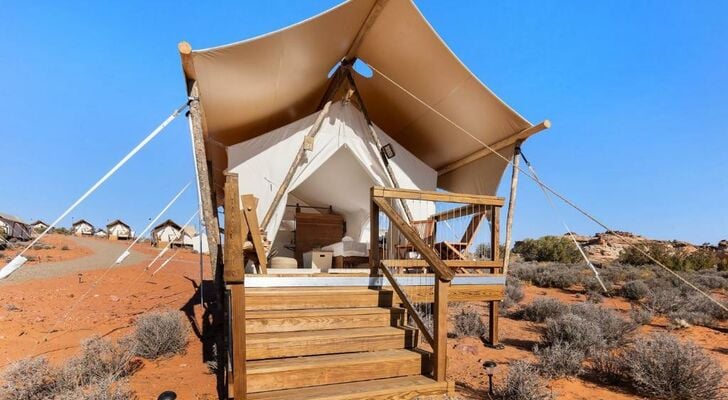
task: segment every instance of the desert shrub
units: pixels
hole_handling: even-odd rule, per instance
[[[538,366],[541,373],[550,378],[557,378],[571,376],[578,376],[583,372],[582,364],[586,357],[584,350],[570,343],[560,342],[557,341],[546,347],[541,348],[537,347],[533,350],[538,358]]]
[[[527,261],[537,261],[542,262],[546,261],[564,263],[574,263],[580,261],[581,257],[579,251],[571,240],[565,237],[551,236],[545,236],[538,239],[527,239],[516,242],[512,252],[519,254]]]
[[[624,360],[617,354],[613,351],[601,349],[594,352],[591,356],[590,370],[594,379],[607,384],[616,384],[620,383],[624,380],[625,370]]]
[[[649,285],[651,288],[650,292],[646,298],[646,303],[647,307],[655,312],[662,314],[666,314],[677,311],[684,306],[683,294],[680,289],[672,285],[656,284],[660,280],[653,280],[651,285]]]
[[[603,303],[604,297],[601,293],[594,291],[588,291],[586,294],[587,301],[588,301],[595,304]]]
[[[649,294],[650,290],[646,283],[641,280],[632,280],[627,282],[622,286],[620,290],[620,294],[624,297],[628,299],[637,301],[643,299]]]
[[[570,306],[570,312],[598,326],[601,334],[601,342],[607,347],[611,348],[626,343],[627,335],[637,328],[635,324],[629,321],[624,320],[611,310],[589,303],[582,303]]]
[[[534,322],[543,322],[547,319],[556,317],[567,311],[568,307],[562,303],[555,299],[542,297],[534,300],[530,303],[524,306],[515,316],[524,320]]]
[[[709,400],[722,398],[720,391],[721,382],[725,374],[718,363],[707,355],[698,347],[692,343],[682,344],[676,339],[666,334],[660,334],[649,337],[638,339],[632,347],[627,350],[624,356],[629,362],[625,363],[626,375],[639,393],[645,396],[661,399],[690,400]]]
[[[524,293],[523,286],[520,280],[512,276],[508,276],[506,280],[505,295],[502,305],[504,310],[510,308],[521,301],[525,297]]]
[[[474,311],[467,310],[461,310],[461,312],[454,317],[454,329],[453,333],[455,337],[475,337],[480,338],[484,336],[486,332],[486,327],[478,313]]]
[[[602,329],[594,322],[575,314],[567,313],[555,318],[548,319],[542,336],[542,345],[546,348],[551,347],[559,343],[570,346],[571,348],[580,350],[584,353],[591,349],[604,347]]]
[[[695,293],[684,297],[678,303],[678,307],[666,314],[674,321],[681,320],[692,325],[711,326],[717,322],[715,321],[728,319],[728,312],[700,294]]]
[[[495,398],[506,400],[545,400],[550,398],[545,382],[538,374],[538,369],[533,365],[523,360],[519,360],[512,363],[505,379],[501,385],[496,386],[495,391]]]
[[[136,328],[130,339],[131,345],[136,355],[149,359],[157,359],[183,353],[188,343],[189,327],[182,312],[174,310],[162,310],[160,311],[151,311],[140,316],[136,323]]]
[[[728,280],[718,275],[710,274],[698,274],[693,277],[693,283],[702,287],[706,289],[713,290],[725,288],[728,288]]]
[[[60,393],[53,400],[129,400],[138,399],[125,380],[116,380],[110,377],[99,381],[86,387],[76,387],[68,391]]]
[[[646,265],[654,263],[651,259],[641,252],[642,251],[669,268],[678,271],[693,271],[713,268],[720,265],[721,261],[713,250],[704,248],[698,249],[689,253],[681,250],[675,251],[671,251],[668,246],[662,243],[654,242],[646,244],[639,244],[631,246],[623,250],[619,257],[619,262],[635,266]]]
[[[521,281],[526,282],[532,282],[536,274],[536,270],[538,266],[536,263],[511,263],[509,270],[509,275],[517,278]]]
[[[669,262],[670,255],[667,246],[661,243],[655,242],[632,245],[624,249],[619,255],[618,260],[620,263],[634,266],[640,266],[652,264],[653,262],[645,253],[664,264]]]
[[[650,323],[654,317],[651,311],[640,308],[633,308],[630,312],[630,318],[635,324],[640,325],[646,325]]]
[[[12,364],[4,371],[0,377],[0,399],[5,400],[43,400],[51,398],[59,391],[58,380],[58,373],[57,369],[51,366],[45,358],[40,357],[20,360]]]
[[[85,386],[112,377],[120,378],[130,375],[134,370],[134,364],[130,362],[133,354],[126,343],[122,344],[114,343],[98,336],[94,336],[82,342],[80,354],[68,360],[63,367],[61,373],[64,385]]]
[[[69,246],[65,245],[64,244],[61,248],[62,251],[66,251],[70,250]]]
[[[582,285],[586,292],[595,292],[604,293],[604,289],[597,279],[593,276],[589,276],[582,281]],[[600,277],[603,283],[607,290],[607,293],[611,293],[613,289],[613,280],[609,277],[605,275],[600,274]]]
[[[543,268],[534,277],[532,283],[537,286],[547,288],[555,288],[566,289],[579,283],[578,275],[569,269]]]

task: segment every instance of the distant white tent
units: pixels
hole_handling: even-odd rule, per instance
[[[313,150],[308,152],[307,160],[298,170],[287,190],[283,200],[279,203],[267,228],[267,236],[274,244],[286,210],[286,205],[297,202],[313,206],[332,206],[334,211],[344,216],[346,221],[346,235],[361,243],[369,243],[369,191],[372,186],[391,186],[376,146],[370,139],[366,121],[362,113],[350,103],[338,102],[333,104],[314,141]],[[300,147],[308,130],[314,123],[317,113],[252,139],[228,147],[229,171],[240,175],[240,193],[254,195],[259,198],[258,215],[261,220],[271,205],[276,193]],[[401,188],[436,190],[437,172],[393,140],[384,132],[376,128],[383,145],[391,144],[396,154],[389,162]],[[414,219],[425,219],[435,210],[416,208],[411,209]]]

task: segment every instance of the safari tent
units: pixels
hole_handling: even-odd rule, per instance
[[[127,240],[132,239],[132,231],[130,226],[122,221],[117,219],[106,225],[106,233],[109,240]]]
[[[550,126],[548,120],[534,125],[500,99],[458,60],[411,1],[351,0],[297,24],[255,38],[197,51],[184,41],[179,47],[190,107],[189,119],[205,224],[220,297],[227,299],[227,371],[224,375],[232,398],[287,398],[406,398],[447,392],[447,303],[474,300],[489,303],[489,344],[498,347],[498,306],[503,297],[505,258],[500,252],[503,199],[495,196],[506,167],[518,161],[518,148],[524,140]],[[505,231],[509,241],[517,181],[512,182]],[[337,257],[343,262],[326,272],[318,267]],[[474,256],[476,243],[491,249],[485,257]],[[280,367],[279,373],[265,373],[272,364]],[[288,372],[297,379],[283,379]]]
[[[31,237],[31,226],[18,217],[10,214],[0,213],[0,234],[6,239],[29,240]]]
[[[72,223],[72,234],[76,236],[91,236],[94,234],[95,230],[94,226],[85,220],[81,219]]]

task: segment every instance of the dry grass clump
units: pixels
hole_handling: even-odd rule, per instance
[[[486,327],[478,313],[474,311],[467,310],[461,310],[461,312],[454,317],[454,326],[453,335],[456,337],[474,337],[481,338],[485,336],[486,332]]]
[[[564,313],[568,310],[568,307],[564,304],[555,299],[542,297],[534,300],[520,309],[515,316],[527,321],[536,322],[543,322],[547,319],[556,317]]]
[[[673,337],[666,334],[660,334],[636,340],[633,346],[625,352],[623,359],[629,361],[624,363],[624,374],[639,393],[645,396],[661,399],[688,400],[711,400],[724,398],[721,393],[721,382],[725,374],[718,363],[703,352],[699,347],[692,343],[683,344]]]
[[[535,366],[523,360],[519,360],[512,363],[505,379],[501,385],[496,386],[495,391],[495,398],[506,400],[545,400],[551,398],[546,388],[545,382],[538,374],[538,370]]]
[[[154,311],[143,314],[136,322],[136,329],[129,339],[135,354],[141,357],[149,359],[157,359],[183,353],[188,343],[189,327],[182,312],[175,310],[161,310],[159,311]]]
[[[37,400],[53,398],[59,391],[58,375],[58,370],[50,365],[45,358],[40,357],[21,360],[10,365],[0,376],[0,400]]]
[[[573,304],[570,308],[570,312],[598,326],[601,334],[602,341],[605,347],[610,348],[624,344],[627,340],[629,334],[635,330],[637,326],[633,322],[622,319],[617,314],[610,310],[590,303]]]
[[[80,354],[68,360],[62,368],[61,373],[63,381],[76,387],[89,385],[111,377],[120,378],[130,375],[138,368],[137,364],[131,362],[133,354],[126,341],[115,343],[97,336],[82,341]]]
[[[627,299],[631,300],[638,301],[648,296],[650,292],[649,288],[645,282],[641,280],[632,280],[627,282],[620,288],[620,294]]]
[[[29,358],[18,361],[5,370],[0,378],[3,383],[0,387],[0,400],[127,400],[136,399],[136,395],[130,390],[123,377],[135,372],[137,366],[130,362],[131,354],[120,345],[98,337],[94,337],[83,342],[80,354],[74,357],[59,367],[51,366],[45,358]]]

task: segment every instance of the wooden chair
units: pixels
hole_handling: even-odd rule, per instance
[[[430,219],[425,220],[413,221],[412,220],[411,225],[422,239],[425,243],[429,244],[433,243],[435,235],[435,228],[436,224],[434,220]],[[408,252],[415,252],[416,250],[414,246],[405,239],[403,243],[395,245],[397,259],[407,259]]]

